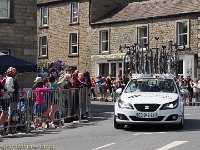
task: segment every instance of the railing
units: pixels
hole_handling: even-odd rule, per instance
[[[16,131],[29,132],[35,129],[42,128],[46,128],[51,127],[48,125],[56,125],[59,127],[61,127],[65,121],[66,122],[72,117],[76,117],[80,121],[82,121],[82,117],[84,113],[90,114],[90,110],[91,106],[89,93],[90,89],[86,88],[74,89],[50,90],[44,91],[38,90],[22,91],[17,94],[11,93],[6,92],[0,99],[0,109],[1,113],[0,118],[0,131],[4,130],[12,134],[18,132]]]

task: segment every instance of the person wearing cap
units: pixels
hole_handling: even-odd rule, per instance
[[[47,105],[45,101],[45,93],[49,91],[49,89],[47,88],[42,87],[44,86],[44,85],[43,81],[41,77],[36,77],[36,79],[34,81],[35,83],[32,89],[33,91],[34,89],[33,93],[35,94],[35,102],[34,109],[35,121],[36,125],[38,122],[38,118],[41,117],[42,117],[42,113],[46,112],[48,108],[47,109]]]
[[[42,82],[43,83],[44,82],[42,78],[40,77],[36,77],[34,81],[34,85],[32,86],[32,90],[36,90],[35,89],[37,85],[37,83]]]

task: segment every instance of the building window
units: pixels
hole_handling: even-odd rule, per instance
[[[0,0],[0,19],[9,19],[10,17],[10,0]]]
[[[189,35],[188,37],[189,31],[188,21],[183,21],[181,22],[177,22],[177,41],[178,45],[184,45],[188,46],[189,43],[188,40]]]
[[[47,27],[48,25],[48,7],[42,7],[41,10],[41,27]]]
[[[47,55],[47,45],[48,47],[47,40],[47,36],[42,36],[44,37],[40,37],[39,42],[39,56],[42,57],[46,57]]]
[[[78,15],[79,7],[79,3],[78,2],[74,2],[72,3],[71,4],[71,10],[70,23],[78,23]]]
[[[144,47],[144,44],[148,43],[148,31],[147,26],[140,26],[142,27],[138,27],[137,30],[138,36],[137,34],[138,39],[138,43],[139,43],[141,47]]]
[[[103,30],[105,31],[100,31],[100,52],[108,52],[109,50],[109,35],[108,30]]]
[[[68,53],[73,54],[78,54],[78,34],[76,33],[70,33],[70,52]]]

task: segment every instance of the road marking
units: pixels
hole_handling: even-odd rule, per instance
[[[115,144],[116,143],[112,143],[105,145],[91,150],[96,150],[104,148]]]
[[[184,114],[185,116],[189,116],[191,114]]]
[[[140,132],[138,133],[132,134],[136,136],[141,135],[145,135],[158,134],[163,134],[167,132]]]
[[[185,143],[189,141],[175,141],[173,142],[168,144],[156,150],[167,150],[177,146]]]

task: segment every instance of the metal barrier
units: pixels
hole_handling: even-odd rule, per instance
[[[53,90],[49,89],[41,90],[31,90],[28,92],[18,92],[18,94],[10,93],[5,93],[0,99],[1,112],[0,121],[0,129],[4,129],[4,128],[13,134],[19,130],[24,132],[28,132],[34,129],[41,128],[48,128],[50,124],[54,123],[55,124],[60,127],[64,121],[68,118],[76,116],[78,117],[79,121],[81,121],[83,113],[88,112],[86,113],[90,114],[90,108],[91,106],[89,93],[90,89],[86,88],[81,88],[79,89],[71,89]]]
[[[27,106],[28,108],[27,99],[27,94],[21,91],[17,93],[12,93],[6,92],[0,99],[0,113],[1,111],[0,118],[0,126],[1,124],[0,130],[3,131],[11,133],[15,133],[17,130],[21,130],[22,132],[27,131],[28,121],[28,115]]]

